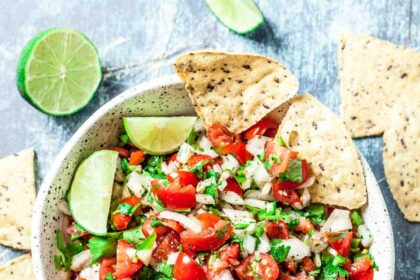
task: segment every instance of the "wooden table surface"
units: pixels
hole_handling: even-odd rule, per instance
[[[312,93],[339,114],[340,101],[337,59],[337,39],[340,32],[349,31],[370,34],[400,44],[420,49],[420,0],[349,0],[345,1],[307,0],[256,1],[266,18],[265,25],[250,36],[242,36],[232,33],[215,20],[202,0],[168,1],[135,0],[113,1],[28,0],[22,1],[2,0],[0,4],[0,157],[33,146],[37,153],[37,179],[38,187],[60,149],[82,123],[103,104],[126,89],[150,79],[173,73],[171,62],[176,55],[186,51],[207,48],[239,52],[254,52],[273,57],[288,66],[300,80],[300,91]],[[81,112],[69,117],[50,117],[35,110],[20,97],[16,88],[15,77],[16,62],[23,45],[33,36],[44,29],[58,26],[72,27],[80,30],[90,37],[98,48],[105,72],[104,80],[92,102]],[[382,137],[355,140],[357,145],[370,164],[379,183],[391,215],[396,247],[396,270],[395,279],[420,279],[420,225],[406,222],[391,195],[384,174],[382,159]],[[0,251],[0,264],[21,253],[1,246]]]

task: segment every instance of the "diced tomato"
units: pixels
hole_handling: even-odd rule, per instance
[[[295,157],[295,152],[292,151],[288,149],[284,148],[281,155],[280,159],[280,163],[275,163],[271,166],[270,170],[272,174],[275,178],[279,177],[280,173],[282,173],[286,171],[288,167],[290,160]]]
[[[329,243],[331,247],[335,250],[342,256],[347,257],[350,251],[353,236],[353,232],[349,231],[343,231],[345,232],[335,233],[331,233],[329,232],[325,233],[326,236]]]
[[[236,272],[238,276],[241,280],[252,280],[256,279],[267,280],[276,280],[278,277],[280,272],[277,264],[275,260],[270,255],[263,253],[257,253],[248,257],[242,261],[240,265],[236,268]]]
[[[270,240],[271,239],[288,239],[291,237],[290,236],[287,224],[283,221],[279,220],[277,223],[272,221],[267,221],[265,224],[265,229]]]
[[[229,129],[224,126],[220,125],[213,125],[208,129],[207,134],[212,145],[216,148],[222,145],[233,143],[235,140],[235,136]]]
[[[243,135],[244,135],[244,139],[248,140],[251,139],[257,135],[265,135],[269,137],[274,137],[277,133],[277,132],[279,125],[277,122],[271,119],[267,118],[263,118],[258,122],[245,131]]]
[[[284,263],[285,268],[286,266],[287,271],[293,274],[295,274],[297,269],[296,262],[293,260],[286,260]]]
[[[125,215],[121,213],[117,212],[118,213],[113,214],[113,222],[115,226],[118,230],[122,230],[126,229],[132,218],[131,215]],[[119,204],[120,206],[122,203],[126,203],[134,207],[140,203],[140,199],[136,196],[129,196],[121,201]]]
[[[118,240],[117,247],[117,259],[116,270],[114,274],[115,278],[116,276],[118,280],[123,279],[132,275],[136,272],[141,268],[143,264],[140,260],[133,260],[127,252],[127,251],[132,249],[135,250],[137,249],[131,244],[124,240]]]
[[[183,186],[186,186],[191,185],[195,188],[196,187],[198,183],[198,179],[196,175],[193,173],[186,171],[175,171],[167,175],[167,178],[169,182],[177,182]]]
[[[167,260],[169,255],[172,253],[174,253],[178,252],[179,246],[181,244],[179,236],[176,232],[172,231],[169,231],[169,233],[159,239],[157,247],[154,250],[152,256],[155,259],[159,262],[164,261],[162,260]]]
[[[175,280],[206,280],[207,278],[203,268],[190,257],[186,254],[182,252],[180,252],[174,266],[174,276]]]
[[[215,224],[213,228],[207,228],[198,233],[188,230],[181,233],[181,241],[183,245],[187,247],[191,250],[196,252],[201,251],[208,251],[215,250],[222,246],[230,236],[233,230],[233,228],[228,221],[220,220]]]
[[[189,169],[193,168],[194,167],[203,161],[209,162],[213,160],[214,159],[210,156],[201,154],[195,154],[197,155],[192,155],[189,159],[187,164]]]
[[[169,228],[165,226],[157,226],[153,227],[151,226],[151,222],[157,218],[158,214],[156,214],[149,217],[142,226],[142,230],[143,234],[147,237],[151,235],[154,231],[156,233],[157,237],[159,237],[165,235],[169,230]]]
[[[355,280],[364,280],[373,279],[373,270],[371,266],[372,264],[371,260],[367,257],[363,257],[358,259],[352,264],[347,264],[343,267],[349,272],[350,276],[350,279]],[[371,272],[368,270],[372,270]]]
[[[152,180],[152,191],[158,196],[160,200],[165,206],[169,210],[174,210],[185,209],[195,207],[196,203],[196,192],[195,188],[191,185],[183,186],[179,183],[175,181],[171,183],[167,186],[163,186],[156,180]]]
[[[167,161],[167,164],[169,164],[173,162],[179,163],[177,160],[177,153],[175,153],[171,155]]]
[[[248,161],[246,160],[251,160],[253,159],[253,155],[246,150],[246,144],[242,142],[234,142],[236,143],[231,143],[221,147],[221,153],[226,154],[233,154],[236,158],[242,165],[246,163]]]
[[[110,147],[105,150],[110,150],[118,152],[120,157],[127,158],[129,158],[130,154],[130,151],[126,149],[116,146],[112,147]]]
[[[181,233],[184,229],[182,225],[178,222],[173,220],[166,219],[162,219],[163,224],[167,227],[178,233]]]
[[[129,162],[130,165],[136,165],[140,163],[144,160],[144,156],[145,154],[144,152],[140,150],[136,150],[136,151],[131,152]]]
[[[239,261],[238,261],[240,249],[238,244],[233,244],[222,247],[217,253],[218,257],[214,258],[211,262],[209,260],[208,267],[211,271],[212,271],[217,273],[225,269],[230,269],[230,268],[239,264]]]
[[[213,214],[208,212],[203,212],[205,213],[198,214],[196,217],[197,220],[199,220],[204,229],[209,228],[213,228],[217,222],[221,220],[221,218],[216,215]]]
[[[100,266],[99,279],[100,280],[105,280],[108,273],[111,273],[111,275],[115,272],[114,267],[116,263],[116,258],[114,257],[110,258],[106,258],[102,259]]]
[[[238,182],[234,179],[234,178],[230,177],[226,180],[227,184],[224,189],[224,191],[231,191],[237,194],[242,197],[244,193]]]
[[[303,267],[303,268],[306,272],[310,272],[315,270],[316,269],[316,265],[314,263],[311,258],[307,257],[305,257],[302,261],[301,263]]]
[[[280,182],[274,182],[272,185],[272,189],[274,197],[279,201],[286,204],[291,205],[295,204],[296,203],[300,204],[301,203],[298,195],[295,190],[284,189],[280,189]]]
[[[294,227],[294,231],[296,232],[300,232],[306,234],[310,232],[310,231],[314,229],[314,227],[310,220],[306,218],[302,217],[300,217],[299,220],[299,224]]]

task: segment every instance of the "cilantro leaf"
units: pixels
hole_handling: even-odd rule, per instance
[[[302,181],[302,161],[297,159],[292,159],[294,160],[291,160],[285,173],[288,175],[289,179],[289,181],[301,183]]]
[[[221,229],[217,231],[216,238],[219,239],[223,239],[230,228],[231,227],[230,223],[227,223],[226,225],[221,228]]]
[[[122,214],[122,215],[126,215],[131,216],[133,213],[133,206],[129,204],[124,202],[124,203],[119,204],[116,212],[118,212]]]
[[[340,265],[341,262],[336,260],[336,258],[329,258],[323,267],[322,272],[320,279],[323,280],[335,280],[339,277],[345,277],[349,275],[349,273],[343,268]]]
[[[211,184],[205,189],[204,194],[206,194],[212,196],[216,201],[217,191],[215,184],[211,183],[213,184]]]
[[[325,206],[321,204],[312,204],[305,210],[307,211],[307,215],[313,223],[317,223],[318,224],[325,220]]]
[[[116,254],[117,241],[115,239],[111,238],[105,238],[94,236],[89,241],[87,245],[89,248],[92,255],[92,257],[91,264],[95,263],[102,257],[110,257]]]
[[[151,228],[152,227],[156,227],[163,226],[163,224],[161,220],[157,219],[153,219],[150,223]]]
[[[60,256],[58,256],[54,257],[54,260],[55,264],[62,268],[64,267],[66,271],[70,269],[73,256],[83,251],[83,245],[81,242],[77,241],[67,244],[65,244],[63,239],[63,235],[61,231],[57,231],[56,236],[56,241],[58,250],[61,252],[64,259]]]
[[[173,276],[173,272],[174,266],[169,264],[165,261],[164,261],[159,265],[158,270],[158,271],[168,277],[172,278]]]
[[[288,147],[287,146],[283,138],[280,136],[278,139],[278,144],[279,142],[280,146],[284,147]]]
[[[169,277],[162,273],[154,270],[154,269],[147,266],[143,266],[143,267],[139,272],[137,280],[138,279],[159,280],[171,280],[172,278],[173,277]]]
[[[155,156],[152,156],[148,159],[146,164],[143,169],[143,172],[153,178],[164,179],[166,179],[166,175],[161,169],[161,165],[164,160],[165,162],[165,157],[163,156],[159,156],[153,155]]]
[[[116,278],[113,277],[111,272],[108,272],[106,275],[105,280],[113,280]]]
[[[283,262],[285,261],[290,250],[290,246],[286,246],[282,245],[282,240],[280,239],[272,239],[270,243],[271,247],[270,251],[270,255],[275,259],[277,263]]]

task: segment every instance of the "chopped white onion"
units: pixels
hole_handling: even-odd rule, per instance
[[[206,189],[209,186],[213,184],[215,185],[216,183],[216,181],[214,177],[212,177],[205,180],[199,182],[196,188],[196,191],[199,193],[203,193]]]
[[[297,260],[301,260],[305,257],[310,255],[310,250],[308,246],[302,241],[298,239],[286,239],[288,240],[283,240],[282,245],[286,246],[290,246],[290,249],[287,256],[287,259]]]
[[[304,183],[300,185],[297,189],[300,189],[307,188],[313,185],[316,179],[317,178],[313,175],[307,179]]]
[[[216,172],[220,174],[222,173],[222,169],[220,165],[218,164],[213,164],[213,165],[212,169]]]
[[[246,205],[253,207],[255,207],[261,209],[266,209],[267,205],[267,202],[262,200],[252,198],[248,198],[244,200]]]
[[[260,191],[256,190],[248,190],[244,195],[245,198],[252,198],[259,199],[267,201],[276,201],[275,197],[271,194],[262,194]]]
[[[261,194],[266,195],[270,194],[271,192],[272,186],[272,182],[266,182],[262,188],[261,189]]]
[[[265,233],[259,238],[259,243],[257,249],[258,252],[266,253],[270,251],[271,247],[270,245],[270,241]]]
[[[264,152],[265,144],[270,138],[263,136],[256,136],[249,140],[248,141],[246,145],[246,150],[253,155],[256,156],[260,153]]]
[[[234,280],[234,278],[231,273],[228,269],[225,269],[221,271],[219,275],[219,280]]]
[[[300,201],[302,202],[302,206],[305,207],[309,206],[311,197],[309,192],[307,188],[305,188],[302,193],[300,197]]]
[[[172,173],[178,169],[180,165],[178,161],[171,161],[168,165],[164,160],[161,164],[161,170],[166,174]]]
[[[373,240],[373,236],[371,232],[367,226],[365,225],[360,225],[358,228],[357,233],[360,238],[361,238],[361,242],[364,247],[368,247],[372,244]]]
[[[330,255],[335,256],[338,254],[336,250],[331,247],[330,246],[327,250],[327,251]]]
[[[136,196],[141,197],[145,190],[150,189],[150,185],[151,185],[150,181],[150,177],[147,176],[136,172],[131,172],[127,177],[127,181],[126,185],[128,189],[132,191]]]
[[[192,156],[194,152],[194,148],[187,143],[183,143],[180,147],[177,156],[177,161],[184,164],[188,162],[188,159]]]
[[[222,211],[223,214],[232,221],[233,224],[248,223],[254,223],[256,222],[252,213],[248,211],[236,210],[233,209],[223,208]]]
[[[224,201],[231,204],[236,205],[244,205],[245,203],[241,196],[240,197],[237,193],[230,191],[224,191],[220,192],[220,198]]]
[[[193,127],[194,131],[199,132],[203,132],[205,130],[203,125],[200,119],[201,118],[197,118],[197,120],[195,122]]]
[[[159,213],[159,218],[161,218],[173,220],[179,222],[183,227],[192,231],[198,233],[202,230],[202,226],[199,221],[194,218],[185,216],[185,215],[179,213],[168,211],[163,211]]]
[[[239,168],[240,165],[238,161],[233,155],[229,154],[226,156],[222,156],[223,160],[223,164],[221,166],[223,170],[230,170],[235,173],[236,173]]]
[[[167,262],[169,265],[173,265],[175,264],[177,259],[179,255],[179,252],[175,252],[170,254],[169,253]]]
[[[314,263],[316,267],[321,267],[322,263],[321,258],[319,253],[316,253],[314,256]]]
[[[92,255],[89,249],[87,249],[73,256],[71,264],[71,270],[78,271],[80,271],[87,267],[89,267],[90,262],[93,256]]]
[[[253,254],[255,251],[257,239],[251,235],[247,234],[244,236],[243,243],[243,248],[245,252],[245,253],[249,254]]]
[[[272,180],[272,178],[267,171],[263,165],[264,164],[259,164],[255,172],[254,176],[254,180],[256,184],[260,187],[263,187],[265,183],[273,181]]]
[[[351,211],[339,209],[334,209],[332,213],[330,215],[321,229],[321,232],[339,232],[344,230],[348,230],[352,229],[352,225],[351,220],[349,216]]]
[[[134,248],[127,248],[126,250],[126,254],[130,259],[134,259],[136,256],[136,249]]]
[[[79,274],[76,279],[77,280],[83,279],[86,280],[98,280],[100,276],[100,265],[98,264],[92,265],[94,266],[84,268]]]
[[[246,180],[241,184],[241,188],[244,190],[249,189],[251,187],[252,183],[252,179],[250,178],[246,178]]]
[[[152,258],[153,251],[156,246],[156,244],[155,242],[153,246],[151,249],[147,249],[139,250],[136,252],[136,256],[143,264],[147,266],[149,265]]]
[[[319,232],[320,231],[315,231],[310,238],[310,245],[311,251],[315,253],[319,253],[323,251],[328,245],[326,238],[323,233]]]
[[[68,206],[67,202],[65,200],[61,200],[57,205],[58,210],[62,213],[68,216],[71,216],[71,213]]]
[[[196,201],[199,203],[209,205],[215,205],[215,201],[213,197],[209,195],[203,194],[198,193],[197,195],[196,193]]]
[[[212,145],[208,138],[204,136],[201,136],[198,141],[197,143],[201,149],[196,149],[196,153],[198,154],[202,154],[207,155],[213,158],[215,158],[219,156],[217,152],[213,150]]]

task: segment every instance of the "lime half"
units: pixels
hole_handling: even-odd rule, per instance
[[[128,117],[124,119],[124,126],[129,138],[133,143],[134,145],[150,154],[159,155],[167,154],[174,151],[188,138],[189,134],[192,129],[197,118],[195,117]]]
[[[257,28],[263,23],[264,19],[262,14],[256,5],[252,0],[205,0],[209,8],[220,22],[221,22],[230,29],[240,34],[245,34],[255,30]]]
[[[29,41],[23,50],[17,66],[17,80],[18,88],[22,96],[30,103],[41,111],[51,115],[69,115],[83,108],[92,98],[99,85],[102,75],[100,62],[98,53],[95,47],[92,43],[86,36],[79,32],[71,29],[63,28],[54,28],[42,32]]]
[[[69,206],[74,220],[90,233],[97,235],[105,235],[107,232],[107,222],[110,206],[114,177],[116,170],[118,156],[118,152],[106,150],[102,150],[93,153],[80,164],[74,176],[69,195]]]

